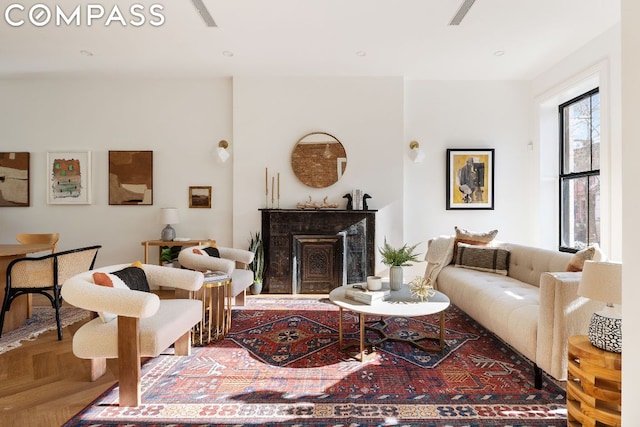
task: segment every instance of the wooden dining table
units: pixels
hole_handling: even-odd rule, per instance
[[[9,263],[15,259],[24,257],[30,254],[47,251],[50,252],[54,247],[50,244],[25,244],[0,244],[0,273],[1,277],[0,300],[0,305],[4,300],[6,285],[6,273]],[[6,314],[2,332],[10,331],[22,326],[31,314],[31,299],[29,295],[25,295],[19,297],[13,301],[11,308]]]

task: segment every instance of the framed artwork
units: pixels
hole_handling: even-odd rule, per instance
[[[109,151],[109,205],[153,205],[153,151]]]
[[[30,207],[30,152],[0,152],[0,207]]]
[[[189,186],[189,208],[211,208],[212,188],[211,186]]]
[[[47,152],[47,203],[52,204],[91,204],[91,153],[87,151],[82,151],[78,152]]]
[[[446,204],[446,210],[459,209],[477,209],[494,210],[494,149],[447,149],[447,160],[446,169],[447,173]]]

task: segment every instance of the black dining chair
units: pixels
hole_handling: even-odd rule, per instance
[[[21,295],[38,294],[46,296],[50,301],[55,313],[57,326],[58,340],[62,340],[62,330],[60,318],[60,308],[62,301],[60,289],[65,280],[75,275],[93,269],[100,245],[87,247],[58,252],[40,257],[25,257],[16,259],[10,262],[7,268],[5,294],[0,315],[0,338],[2,334],[6,312],[10,310],[12,302]]]

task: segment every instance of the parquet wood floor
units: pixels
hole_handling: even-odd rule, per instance
[[[35,341],[24,341],[20,347],[0,355],[0,426],[33,427],[47,427],[60,426],[118,381],[117,359],[108,360],[108,369],[105,375],[94,382],[89,382],[89,361],[76,358],[72,352],[72,335],[90,318],[71,325],[63,329],[63,340],[58,342],[56,330],[41,334]],[[48,300],[34,295],[34,305],[49,305]],[[160,292],[161,298],[171,298],[174,292],[165,290]],[[252,298],[289,297],[286,295],[263,295],[250,297]],[[318,295],[303,295],[307,297],[321,297]]]

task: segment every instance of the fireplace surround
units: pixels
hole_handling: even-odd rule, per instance
[[[366,276],[374,274],[375,264],[375,210],[303,209],[261,209],[262,221],[262,230],[265,258],[264,287],[263,292],[278,294],[327,293],[336,287],[346,284],[366,281]]]

